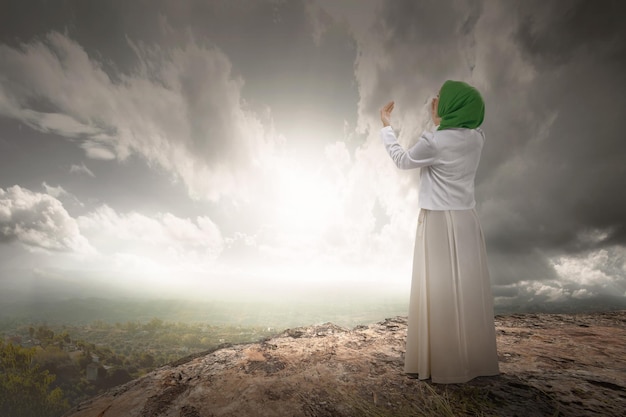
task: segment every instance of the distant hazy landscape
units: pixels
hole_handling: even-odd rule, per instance
[[[330,322],[346,327],[375,322],[390,317],[408,315],[408,296],[381,294],[378,299],[374,295],[354,297],[345,292],[312,293],[308,299],[301,295],[288,296],[270,299],[252,299],[239,301],[230,299],[209,298],[205,301],[190,300],[162,297],[155,298],[128,296],[48,297],[36,291],[32,295],[13,292],[10,297],[5,291],[0,298],[0,331],[8,331],[16,326],[28,324],[71,325],[85,325],[97,320],[112,324],[130,321],[146,322],[154,318],[170,322],[201,323],[216,325],[262,326],[278,329]],[[626,309],[626,300],[622,297],[605,296],[564,302],[546,302],[504,306],[496,305],[494,314],[503,314],[532,312],[551,313],[570,313],[604,311]]]
[[[283,290],[269,288],[255,298],[250,290],[243,288],[238,297],[198,290],[187,298],[148,295],[114,290],[105,286],[95,287],[85,283],[40,282],[24,280],[0,282],[0,357],[14,358],[0,364],[0,414],[7,410],[18,415],[56,417],[72,406],[115,386],[139,377],[156,368],[194,354],[217,348],[222,345],[254,342],[274,335],[288,328],[331,321],[345,327],[379,321],[387,317],[406,314],[408,299],[388,294],[361,290],[353,291],[321,289],[288,293]],[[26,386],[37,386],[40,393],[36,401],[24,398]],[[4,371],[11,378],[2,378]]]

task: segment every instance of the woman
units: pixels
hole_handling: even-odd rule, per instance
[[[485,138],[480,126],[484,118],[484,103],[480,94],[475,88],[463,82],[449,80],[444,83],[437,98],[431,102],[431,117],[438,128],[433,132],[425,132],[407,152],[399,145],[390,123],[394,102],[390,102],[381,109],[382,128],[380,136],[390,157],[400,169],[421,168],[419,196],[420,208],[414,254],[405,361],[405,372],[411,376],[437,383],[461,383],[479,377],[499,374],[496,346],[493,307],[483,234],[475,211],[474,180]]]

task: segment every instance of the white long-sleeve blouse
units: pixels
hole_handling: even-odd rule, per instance
[[[398,168],[403,169],[421,168],[419,196],[419,206],[424,209],[435,210],[459,210],[475,208],[474,192],[474,181],[485,139],[482,129],[467,129],[463,128],[439,130],[432,132],[424,132],[410,149],[404,150],[399,143],[391,126],[381,128],[380,136],[387,151]]]

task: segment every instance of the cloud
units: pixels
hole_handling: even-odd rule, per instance
[[[70,173],[82,173],[86,174],[91,177],[95,177],[95,175],[90,169],[86,167],[84,163],[80,165],[73,164],[70,168]]]
[[[564,302],[608,296],[623,296],[626,289],[626,250],[622,247],[613,247],[609,249],[590,250],[583,254],[571,255],[560,255],[547,259],[552,265],[554,273],[540,277],[532,274],[537,268],[529,262],[522,261],[509,267],[514,270],[519,270],[525,267],[530,272],[526,275],[529,279],[513,280],[505,284],[499,284],[494,287],[494,295],[496,299],[496,303],[502,306],[515,305],[521,305],[529,303]],[[528,259],[544,259],[537,256]]]
[[[137,67],[129,73],[115,73],[112,78],[104,71],[101,63],[91,56],[77,43],[62,33],[51,32],[42,40],[23,44],[18,48],[0,44],[0,114],[17,119],[37,130],[77,140],[89,158],[106,160],[115,159],[122,161],[132,155],[138,155],[150,163],[164,168],[183,181],[193,198],[216,200],[225,195],[241,199],[255,190],[254,184],[259,175],[258,167],[266,156],[272,152],[273,134],[254,113],[246,109],[240,93],[244,82],[231,74],[231,64],[227,56],[215,47],[203,47],[191,39],[182,47],[163,48],[128,41],[136,54]]]
[[[43,184],[44,190],[45,188],[46,193],[53,197],[58,199],[61,196],[66,195],[68,194],[66,190],[63,187],[59,186],[56,187],[50,186],[45,182]]]
[[[607,292],[612,293],[622,293],[626,288],[626,249],[622,248],[591,250],[583,256],[572,256],[564,255],[559,257],[554,261],[556,270],[563,282],[580,287],[591,293]]]
[[[192,220],[178,217],[170,213],[158,213],[150,217],[136,212],[121,214],[106,205],[74,219],[65,209],[57,197],[70,195],[61,187],[51,187],[44,183],[48,194],[37,193],[18,186],[0,189],[0,242],[19,242],[31,250],[37,250],[44,253],[57,252],[83,255],[81,263],[100,265],[103,271],[111,271],[123,264],[137,267],[151,265],[160,267],[162,271],[204,270],[215,262],[223,250],[224,240],[218,226],[207,216],[199,216]]]
[[[590,10],[584,2],[570,4],[565,11],[551,6],[525,3],[518,14],[505,7],[488,10],[486,23],[492,24],[495,12],[509,22],[501,35],[494,35],[494,26],[480,36],[479,51],[486,54],[490,39],[506,39],[508,53],[496,50],[500,62],[486,62],[483,78],[490,82],[486,95],[490,115],[486,125],[488,140],[483,157],[482,178],[477,187],[481,214],[490,252],[500,259],[508,259],[519,266],[508,275],[503,261],[495,272],[496,283],[511,282],[513,273],[520,279],[529,278],[526,274],[534,272],[534,265],[542,264],[544,272],[533,276],[540,280],[555,279],[572,294],[572,287],[588,285],[584,281],[598,275],[598,269],[578,268],[579,279],[572,281],[571,262],[588,262],[586,255],[604,248],[613,255],[624,248],[626,197],[610,190],[622,188],[624,144],[618,129],[618,109],[626,109],[626,99],[615,91],[625,88],[623,77],[617,76],[624,68],[614,57],[624,48],[624,30],[613,24],[611,7]],[[607,21],[606,27],[598,28],[599,21]],[[502,73],[521,74],[511,78]],[[530,262],[525,264],[517,261],[520,257]],[[599,293],[595,287],[586,291]],[[526,257],[531,252],[533,260]]]
[[[80,146],[85,152],[85,153],[88,158],[100,160],[115,160],[116,156],[115,152],[107,146],[97,142],[91,141],[86,141],[80,144]]]
[[[145,259],[141,262],[171,267],[178,263],[207,265],[216,260],[223,248],[224,241],[218,226],[208,217],[200,216],[194,220],[181,218],[169,213],[158,213],[153,216],[148,216],[135,212],[120,214],[110,207],[105,205],[85,215],[78,217],[77,221],[81,231],[98,250],[102,256],[114,256],[120,259]]]
[[[551,67],[565,65],[583,50],[602,56],[608,55],[613,59],[623,55],[626,51],[623,37],[626,32],[619,17],[620,6],[616,3],[608,3],[598,7],[583,1],[569,3],[565,5],[558,5],[537,1],[530,1],[524,3],[520,9],[520,22],[515,31],[515,35],[519,45],[527,58],[543,69],[547,69]]]
[[[61,202],[51,195],[38,193],[22,188],[16,185],[5,190],[0,188],[0,240],[5,242],[18,241],[31,250],[40,250],[81,253],[85,254],[92,253],[93,249],[87,240],[82,234],[75,219],[70,216],[63,206]],[[59,186],[54,191],[63,190]]]

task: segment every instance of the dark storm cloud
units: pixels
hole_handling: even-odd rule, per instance
[[[473,30],[481,11],[481,3],[473,1],[461,4],[453,1],[430,1],[418,2],[406,0],[386,2],[382,3],[381,18],[376,20],[372,30],[382,41],[381,50],[388,56],[380,56],[380,62],[368,62],[367,65],[378,65],[376,79],[371,92],[361,90],[361,102],[364,114],[377,113],[381,100],[393,98],[402,105],[421,110],[421,106],[426,99],[436,95],[441,84],[449,77],[458,77],[471,72],[475,64],[473,54],[475,43]],[[373,99],[367,100],[363,93],[371,93]],[[367,73],[375,68],[363,68]]]
[[[624,189],[626,176],[626,147],[620,127],[620,121],[626,109],[626,99],[620,92],[626,90],[623,54],[626,37],[623,29],[615,24],[616,3],[568,3],[565,10],[553,4],[529,6],[528,12],[520,11],[512,38],[524,60],[534,72],[534,81],[516,94],[505,94],[511,85],[515,90],[514,83],[498,85],[488,97],[496,106],[504,100],[520,100],[527,108],[520,108],[524,116],[496,111],[499,118],[485,125],[499,132],[486,149],[486,162],[478,193],[485,203],[481,205],[488,245],[493,254],[497,283],[510,282],[516,279],[554,279],[554,266],[548,259],[564,254],[584,256],[591,251],[625,245],[626,195],[618,190]],[[626,275],[623,266],[611,271],[612,276],[622,281],[610,290],[622,295]],[[594,271],[579,263],[577,272],[570,272],[570,278],[584,281]],[[514,120],[513,129],[507,129],[506,120]]]
[[[144,2],[116,0],[102,2],[93,0],[70,0],[58,1],[36,0],[8,0],[3,3],[3,9],[0,15],[0,42],[14,47],[43,37],[52,31],[69,34],[101,61],[112,76],[119,70],[128,70],[135,60],[134,53],[126,41],[126,36],[132,36],[142,27],[137,19],[143,16],[153,16],[156,11],[154,7],[146,8]]]
[[[507,251],[531,247],[544,250],[557,249],[571,252],[583,251],[609,245],[626,243],[626,195],[618,191],[624,188],[626,176],[626,145],[619,127],[626,108],[626,99],[621,92],[626,90],[624,55],[626,43],[626,31],[623,25],[617,25],[618,2],[569,2],[564,9],[552,3],[530,6],[528,12],[520,11],[513,39],[520,48],[523,58],[536,72],[535,80],[522,98],[530,107],[525,111],[533,116],[509,134],[519,145],[507,159],[520,158],[519,170],[492,188],[480,189],[483,197],[499,198],[504,201],[503,209],[515,210],[515,216],[491,228],[490,241],[494,249]],[[595,230],[605,231],[603,239],[589,239],[584,236]],[[500,97],[493,97],[494,105],[503,100],[507,85],[498,86]],[[505,144],[494,146],[496,155],[506,158]],[[495,174],[494,165],[486,167],[487,176]],[[495,142],[508,142],[508,138],[500,137]]]
[[[457,36],[471,34],[482,10],[482,3],[477,0],[467,1],[460,5],[456,2],[447,0],[443,1],[422,1],[400,0],[385,3],[384,16],[385,20],[393,26],[393,40],[404,42],[417,42],[439,47],[444,47],[456,41]]]
[[[617,0],[607,0],[593,1],[579,0],[562,3],[537,1],[524,1],[519,4],[520,22],[515,34],[515,37],[522,49],[523,53],[537,65],[546,68],[567,64],[580,49],[586,49],[595,56],[602,55],[610,61],[614,59],[624,65],[626,56],[625,41],[626,31],[622,17],[626,9],[623,3]]]
[[[132,155],[137,155],[180,176],[193,194],[201,198],[216,198],[237,188],[245,167],[250,167],[252,158],[259,158],[272,139],[266,136],[257,117],[241,108],[241,81],[231,76],[231,66],[226,56],[217,49],[201,47],[191,43],[182,48],[168,49],[134,46],[140,61],[138,68],[130,75],[124,75],[121,81],[116,81],[102,71],[99,61],[91,57],[80,45],[63,35],[52,31],[43,41],[35,41],[16,48],[0,45],[1,64],[0,113],[24,123],[36,130],[76,140],[89,158],[125,160]],[[48,103],[45,109],[38,102]]]
[[[351,82],[355,43],[337,28],[328,32],[323,42],[315,42],[310,30],[305,2],[158,1],[147,6],[142,2],[123,2],[69,1],[57,6],[48,2],[10,3],[11,21],[36,21],[21,27],[9,22],[0,33],[4,46],[5,94],[15,102],[2,113],[20,120],[40,131],[85,139],[80,145],[91,159],[122,159],[135,152],[144,155],[150,164],[159,164],[177,172],[189,186],[190,171],[200,171],[208,164],[213,172],[199,174],[205,177],[223,175],[225,185],[193,185],[189,187],[195,196],[206,194],[209,187],[212,200],[225,190],[245,187],[237,171],[241,166],[252,166],[270,138],[261,136],[274,127],[287,138],[287,144],[305,145],[319,153],[324,145],[340,139],[345,121],[354,125],[355,113],[353,107],[357,98],[355,84]],[[174,155],[161,161],[156,153],[181,153],[170,148],[177,142],[194,156],[193,168],[182,168]],[[62,95],[70,95],[69,101],[90,101],[85,110],[71,109],[73,104],[59,102]],[[36,69],[32,55],[48,54],[45,64]],[[53,79],[55,85],[68,84],[64,93],[53,92],[48,82]],[[111,112],[126,106],[124,121]],[[133,109],[131,103],[143,98],[150,102]],[[82,98],[72,97],[81,83]],[[28,15],[34,6],[43,17]],[[142,112],[139,117],[153,126],[131,120]],[[154,86],[143,92],[145,79]],[[125,131],[138,140],[122,139]],[[312,130],[318,143],[311,145]]]
[[[189,27],[194,33],[216,43],[225,52],[231,61],[236,74],[240,75],[246,80],[241,90],[251,108],[258,110],[269,108],[278,130],[285,134],[290,142],[302,145],[312,145],[304,140],[303,130],[321,130],[325,134],[316,139],[321,143],[333,143],[337,138],[331,136],[331,132],[340,132],[346,119],[352,125],[355,121],[354,103],[358,100],[356,87],[353,81],[354,43],[341,26],[333,26],[317,44],[314,40],[304,1],[270,2],[212,2],[195,1],[179,3],[164,3],[163,12],[167,14],[167,22],[177,28]]]
[[[280,2],[270,1],[190,0],[121,1],[72,0],[57,2],[28,0],[9,2],[7,13],[0,13],[0,41],[11,46],[43,38],[52,30],[66,34],[80,45],[96,60],[113,80],[134,70],[138,63],[136,51],[128,41],[149,47],[156,45],[166,50],[188,44],[190,37],[200,46],[210,48],[216,47],[225,53],[232,65],[234,78],[242,78],[246,82],[241,86],[248,106],[256,111],[271,109],[274,120],[281,120],[290,134],[302,124],[317,122],[318,126],[329,126],[328,131],[341,130],[344,118],[353,124],[355,119],[354,102],[358,99],[355,85],[352,81],[355,45],[340,24],[332,27],[325,35],[323,42],[315,44],[306,7],[308,2],[299,0]],[[32,10],[39,10],[36,17],[32,15]],[[199,90],[195,84],[190,89]]]

